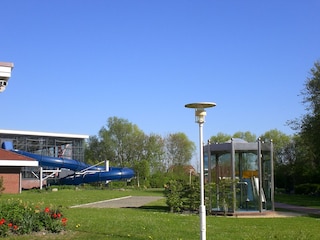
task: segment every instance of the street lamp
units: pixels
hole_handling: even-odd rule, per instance
[[[199,138],[200,160],[200,204],[199,208],[200,224],[200,238],[201,240],[205,240],[206,238],[206,209],[204,199],[204,173],[203,152],[203,123],[205,122],[205,118],[206,114],[205,108],[215,107],[217,103],[209,102],[197,102],[199,103],[194,103],[186,104],[185,107],[187,108],[191,108],[195,109],[195,122],[199,124]]]
[[[5,91],[6,87],[8,83],[8,81],[11,76],[11,72],[14,66],[13,63],[9,62],[0,62],[0,93],[4,91]]]

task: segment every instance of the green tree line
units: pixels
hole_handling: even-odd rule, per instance
[[[195,155],[196,145],[182,132],[173,133],[163,136],[156,134],[145,134],[137,125],[130,122],[126,119],[115,117],[109,117],[107,121],[106,125],[101,127],[98,135],[89,137],[85,153],[85,158],[88,163],[95,164],[104,160],[109,160],[111,166],[122,166],[133,168],[137,176],[136,180],[138,185],[142,184],[146,186],[158,187],[162,186],[171,179],[183,179],[190,182],[190,168],[185,167],[190,165],[192,159]],[[303,98],[302,104],[306,106],[304,115],[292,120],[288,120],[287,124],[296,132],[292,135],[288,135],[276,129],[272,129],[259,136],[257,136],[249,131],[241,132],[237,132],[232,135],[225,134],[220,132],[210,137],[210,141],[220,143],[225,142],[233,138],[239,138],[249,142],[253,142],[260,138],[265,141],[273,140],[274,146],[275,186],[290,191],[294,190],[296,186],[303,184],[311,184],[320,183],[320,136],[319,132],[320,128],[320,62],[316,62],[310,72],[310,76],[305,80],[301,94]]]

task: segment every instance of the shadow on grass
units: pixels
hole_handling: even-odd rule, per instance
[[[158,212],[169,212],[169,207],[167,206],[151,205],[153,206],[142,206],[137,209],[140,209],[149,211]]]
[[[124,207],[122,208],[127,208],[141,210],[156,212],[169,212],[169,207],[165,206],[154,205],[150,206],[152,205],[148,206],[134,207]]]

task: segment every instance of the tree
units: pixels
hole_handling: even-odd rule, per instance
[[[310,77],[307,78],[304,84],[304,89],[300,92],[303,97],[303,103],[306,107],[307,114],[303,115],[300,121],[298,120],[292,121],[293,125],[295,129],[300,130],[299,134],[302,139],[301,143],[305,144],[305,151],[308,151],[309,153],[303,155],[308,158],[303,160],[306,162],[309,167],[308,172],[314,177],[313,181],[319,182],[320,180],[319,173],[320,175],[320,136],[319,132],[320,126],[320,61],[314,63],[314,65],[310,72]],[[309,171],[312,170],[312,173]]]
[[[262,135],[260,137],[262,141],[268,142],[272,140],[274,148],[273,150],[274,156],[274,165],[275,183],[277,187],[286,189],[289,191],[293,189],[294,177],[294,167],[296,160],[296,153],[295,142],[291,136],[287,135],[276,129],[274,129],[266,132]]]
[[[160,135],[154,134],[147,135],[134,124],[125,119],[114,117],[110,117],[107,121],[107,125],[101,128],[98,136],[90,136],[86,149],[85,154],[87,162],[94,164],[104,160],[109,160],[112,165],[124,166],[133,168],[137,177],[137,181],[139,185],[140,180],[144,181],[143,184],[147,183],[149,175],[159,171],[161,172],[165,172],[165,140]]]
[[[85,158],[87,163],[94,164],[105,160],[109,160],[107,157],[108,154],[106,152],[100,139],[96,136],[90,136],[85,149]]]
[[[233,138],[239,138],[244,140],[248,142],[255,142],[257,139],[256,135],[252,133],[249,131],[243,132],[239,131],[233,134]]]
[[[275,163],[279,163],[280,164],[285,162],[287,158],[287,155],[285,150],[290,144],[292,140],[292,137],[289,136],[276,129],[275,129],[265,132],[264,134],[260,136],[261,140],[268,142],[272,140],[274,145],[274,157]]]
[[[115,117],[110,117],[107,122],[107,127],[102,127],[99,133],[100,138],[103,143],[104,149],[108,159],[114,160],[118,165],[122,166],[129,165],[133,165],[132,162],[141,160],[143,152],[145,140],[145,134],[138,127],[138,126],[128,122],[128,120]]]
[[[165,172],[166,169],[165,164],[165,142],[163,138],[159,135],[155,134],[151,134],[148,136],[146,136],[146,141],[144,155],[144,159],[146,159],[150,164],[150,169],[151,173],[160,172]]]
[[[231,139],[231,135],[225,134],[221,132],[220,132],[215,136],[211,136],[210,138],[210,142],[213,143],[223,143]]]
[[[188,139],[186,135],[185,134],[180,132],[181,133],[170,134],[167,136],[166,141],[167,164],[167,168],[168,168],[173,165],[186,165],[190,164],[191,159],[194,153],[196,148],[194,143]]]
[[[223,143],[228,141],[232,138],[239,138],[244,140],[248,142],[254,142],[257,140],[256,135],[248,131],[244,132],[239,131],[235,133],[232,136],[227,134],[222,133],[220,132],[216,134],[218,135],[212,136],[210,138],[210,142],[213,143]]]

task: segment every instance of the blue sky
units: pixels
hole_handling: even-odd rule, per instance
[[[173,0],[152,1],[148,0],[88,0],[74,1],[13,0],[0,2],[1,16],[0,61],[14,62],[15,66],[6,91],[0,95],[1,103],[1,129],[55,132],[96,135],[109,117],[123,118],[135,124],[146,133],[155,133],[164,136],[170,133],[183,132],[198,145],[198,127],[194,122],[194,111],[183,106],[188,103],[203,101],[217,102],[217,107],[208,110],[204,131],[204,140],[220,132],[232,134],[238,131],[250,131],[258,136],[272,129],[277,129],[287,134],[295,133],[286,125],[286,121],[299,117],[305,112],[299,94],[314,62],[320,59],[320,13],[320,4],[319,0],[298,1],[294,0],[280,1],[275,0],[261,1],[231,1],[205,0],[201,1]]]

